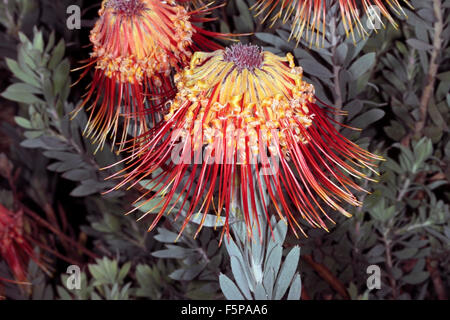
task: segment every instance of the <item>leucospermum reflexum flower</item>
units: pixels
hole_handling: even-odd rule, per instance
[[[318,46],[320,42],[320,33],[322,33],[322,40],[325,34],[324,31],[330,23],[327,19],[327,14],[331,5],[335,4],[339,6],[339,13],[343,23],[347,36],[351,35],[355,41],[354,33],[355,29],[360,37],[364,37],[367,33],[368,28],[375,30],[377,29],[376,25],[379,24],[384,27],[384,23],[381,18],[385,17],[391,25],[398,26],[389,10],[390,9],[398,15],[405,15],[400,2],[402,2],[411,7],[407,0],[303,0],[258,0],[252,8],[257,11],[257,16],[262,16],[264,21],[271,17],[272,25],[281,18],[285,24],[288,19],[292,18],[292,25],[291,36],[299,42],[301,38],[305,35],[306,40],[312,44],[315,38],[316,45]],[[366,25],[361,21],[362,13],[369,18]]]
[[[45,270],[44,264],[40,261],[39,257],[23,233],[23,223],[22,214],[20,211],[16,213],[12,212],[2,205],[0,203],[0,258],[6,262],[10,269],[16,281],[15,283],[22,284],[27,283],[27,273],[28,263],[31,259],[38,265]],[[0,278],[0,285],[2,281],[12,282],[9,280]]]
[[[165,122],[138,150],[129,160],[129,166],[115,175],[124,177],[118,188],[130,182],[132,186],[156,172],[151,181],[151,187],[139,200],[138,207],[146,205],[164,195],[161,201],[154,203],[158,213],[150,228],[154,227],[163,215],[175,211],[177,217],[183,215],[185,220],[182,232],[193,215],[200,214],[205,219],[207,213],[212,212],[226,221],[222,232],[229,231],[228,223],[236,196],[240,194],[242,214],[250,234],[252,229],[249,221],[258,221],[256,214],[260,205],[265,216],[269,217],[269,204],[273,204],[273,211],[290,225],[297,236],[297,230],[303,231],[298,219],[303,218],[313,226],[327,229],[324,219],[332,220],[325,210],[325,205],[346,215],[351,216],[343,207],[343,202],[356,206],[362,205],[350,190],[365,191],[348,177],[369,178],[360,170],[365,169],[374,170],[375,162],[381,158],[362,149],[344,137],[333,127],[331,115],[338,111],[326,106],[322,108],[317,104],[313,86],[302,80],[302,68],[294,65],[292,54],[280,57],[253,45],[237,44],[224,50],[194,54],[189,67],[175,76],[178,93],[171,103]]]
[[[206,31],[194,25],[193,22],[203,22],[212,20],[203,16],[214,8],[207,6],[188,12],[185,8],[170,1],[150,0],[104,0],[99,13],[100,17],[91,31],[90,40],[93,46],[93,51],[87,64],[79,69],[85,69],[81,77],[85,76],[91,69],[95,68],[93,79],[83,100],[76,112],[84,108],[90,112],[85,134],[102,147],[109,134],[115,140],[118,135],[119,118],[125,119],[120,141],[124,143],[130,124],[134,127],[132,132],[135,136],[147,131],[149,116],[160,109],[168,98],[173,98],[175,91],[170,76],[173,70],[179,70],[189,63],[192,51],[197,50],[200,42],[203,49],[214,50],[221,48],[206,37],[226,37],[226,35]]]

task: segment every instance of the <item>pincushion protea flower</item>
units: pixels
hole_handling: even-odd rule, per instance
[[[12,212],[0,204],[0,255],[10,268],[18,284],[22,284],[27,282],[27,275],[28,261],[31,259],[36,262],[39,266],[43,267],[43,265],[40,261],[29,242],[24,238],[22,227],[23,227],[22,214],[21,212],[15,213]],[[5,281],[11,282],[10,281],[5,279]]]
[[[190,61],[191,52],[199,48],[215,50],[221,47],[206,37],[226,37],[228,35],[205,31],[191,23],[213,20],[202,16],[213,9],[207,6],[188,12],[185,8],[170,1],[150,0],[104,0],[99,13],[100,17],[91,32],[90,40],[93,45],[93,53],[85,66],[76,70],[85,69],[80,78],[85,76],[95,66],[93,80],[80,106],[74,111],[76,113],[86,106],[90,114],[85,134],[95,142],[99,143],[98,147],[102,148],[109,133],[114,140],[118,134],[119,116],[124,115],[124,129],[121,140],[123,144],[131,121],[134,125],[134,135],[147,131],[148,116],[162,107],[166,99],[174,97],[175,91],[169,77],[173,69],[179,70]],[[145,101],[151,106],[146,107]]]
[[[342,206],[341,201],[357,206],[362,205],[350,190],[365,191],[347,176],[370,179],[356,168],[374,170],[375,162],[381,158],[362,149],[344,137],[334,128],[330,114],[338,112],[330,107],[319,108],[314,95],[314,87],[302,80],[302,68],[295,66],[291,53],[284,58],[262,50],[258,46],[238,44],[224,50],[194,54],[189,68],[176,75],[175,79],[179,92],[171,103],[165,122],[129,159],[132,163],[114,177],[122,176],[123,180],[117,188],[129,183],[133,185],[164,167],[151,182],[152,187],[139,199],[138,207],[145,205],[164,195],[163,199],[155,205],[160,210],[149,229],[153,229],[164,213],[178,209],[177,217],[184,211],[186,216],[181,232],[192,216],[201,212],[204,220],[209,210],[215,210],[217,216],[225,216],[225,229],[228,233],[228,223],[233,199],[239,190],[243,200],[242,211],[250,234],[252,229],[250,225],[251,215],[258,221],[256,214],[259,199],[267,217],[269,202],[264,200],[265,188],[278,216],[288,223],[297,236],[296,228],[302,231],[298,218],[302,217],[315,227],[328,229],[320,214],[332,221],[323,208],[324,204],[346,215],[351,216]],[[265,174],[253,174],[263,169]],[[191,204],[185,205],[188,198]]]
[[[273,25],[277,20],[282,18],[284,24],[291,17],[293,17],[293,22],[291,36],[299,42],[302,37],[307,30],[311,31],[309,38],[312,45],[314,34],[316,35],[316,45],[319,46],[320,31],[323,35],[327,24],[331,21],[326,21],[327,9],[332,4],[326,0],[258,0],[252,8],[257,11],[257,16],[264,14],[263,21],[264,21],[275,12],[271,19]],[[368,33],[361,21],[361,12],[369,16],[372,22],[376,21],[384,25],[381,19],[381,15],[385,17],[391,24],[397,27],[397,24],[387,8],[389,7],[397,14],[401,14],[405,15],[399,0],[337,0],[333,3],[338,3],[341,17],[347,36],[351,34],[354,40],[354,29],[356,29],[359,35],[363,37]],[[411,7],[408,1],[402,0],[406,4]],[[308,33],[305,39],[308,40]]]

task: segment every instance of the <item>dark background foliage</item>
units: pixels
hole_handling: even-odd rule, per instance
[[[218,247],[219,230],[207,228],[194,240],[195,224],[174,244],[178,223],[166,220],[152,233],[145,232],[149,221],[136,222],[136,215],[125,216],[139,190],[100,194],[115,184],[104,180],[110,172],[97,170],[119,159],[109,148],[94,154],[95,147],[81,135],[86,119],[83,113],[71,122],[69,113],[80,100],[88,79],[71,88],[78,75],[69,71],[89,56],[89,31],[96,19],[100,1],[62,0],[12,0],[0,2],[0,49],[1,53],[0,102],[0,203],[13,211],[23,210],[24,232],[42,255],[49,270],[45,272],[32,261],[28,267],[30,287],[0,282],[0,296],[12,299],[162,299],[221,299],[228,294],[218,276],[222,273],[238,280],[240,273],[230,268],[229,248]],[[351,211],[355,216],[350,219],[333,214],[337,224],[328,232],[308,229],[308,238],[297,239],[290,233],[279,244],[287,260],[297,244],[301,247],[299,268],[303,299],[446,299],[450,285],[449,252],[450,227],[449,210],[450,147],[448,126],[450,115],[450,73],[449,26],[450,0],[411,1],[415,11],[405,9],[409,18],[398,17],[399,29],[388,26],[354,42],[346,36],[340,19],[331,19],[323,47],[314,47],[304,40],[297,45],[288,40],[291,24],[278,21],[271,29],[249,10],[253,0],[230,0],[227,6],[213,13],[221,19],[206,27],[221,32],[256,32],[240,40],[261,45],[267,50],[282,54],[291,52],[304,69],[307,80],[314,84],[319,98],[334,107],[348,111],[348,116],[335,119],[363,131],[341,129],[342,133],[366,148],[385,157],[386,161],[380,164],[378,182],[366,184],[372,194],[359,194],[365,205]],[[70,291],[65,288],[66,268],[74,263],[83,269],[82,291]],[[66,8],[74,3],[82,8],[82,30],[68,30]],[[366,284],[368,265],[379,265],[383,273],[381,289],[369,291]],[[12,279],[8,265],[0,259],[0,278]]]

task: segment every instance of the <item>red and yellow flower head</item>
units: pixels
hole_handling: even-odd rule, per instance
[[[228,223],[237,194],[242,202],[242,215],[247,224],[249,235],[252,229],[251,221],[258,221],[258,203],[262,203],[263,210],[268,218],[270,202],[279,217],[287,222],[295,232],[300,228],[299,217],[303,218],[315,227],[327,228],[322,216],[332,221],[324,208],[324,204],[346,215],[350,215],[343,207],[343,202],[356,206],[361,205],[351,190],[364,191],[349,176],[367,178],[361,169],[373,170],[374,163],[381,158],[362,149],[341,135],[333,126],[330,114],[338,111],[327,106],[319,107],[314,92],[314,87],[302,80],[302,68],[295,66],[292,55],[280,57],[256,46],[238,44],[224,50],[194,54],[189,67],[176,75],[175,80],[179,92],[171,102],[165,123],[130,157],[131,165],[115,175],[125,177],[117,188],[129,183],[133,185],[164,168],[151,182],[152,187],[139,200],[139,207],[151,203],[163,195],[162,200],[156,203],[159,212],[150,229],[154,227],[164,214],[176,210],[178,218],[183,213],[185,220],[182,231],[195,213],[205,216],[211,210],[226,221],[224,231],[228,231]]]
[[[30,259],[40,266],[45,270],[43,263],[39,260],[39,256],[35,252],[23,233],[23,221],[21,212],[13,213],[5,207],[0,204],[0,256],[8,265],[17,283],[20,284],[27,282],[27,270]],[[1,277],[0,282],[2,282]]]
[[[361,21],[362,14],[368,15],[369,19],[368,27],[376,30],[375,23],[385,26],[381,18],[384,17],[393,25],[397,27],[395,20],[389,11],[389,7],[397,14],[405,15],[399,0],[338,0],[334,1],[320,0],[258,0],[252,8],[257,11],[257,16],[264,14],[263,21],[267,20],[271,16],[272,25],[281,18],[285,24],[288,19],[292,17],[292,22],[291,37],[295,38],[298,43],[303,36],[312,44],[315,37],[315,42],[318,47],[320,40],[320,34],[322,34],[322,40],[325,35],[325,31],[330,23],[331,17],[326,17],[331,5],[334,3],[339,6],[340,17],[347,35],[351,35],[355,41],[354,33],[355,29],[360,37],[364,37],[367,33],[367,28]],[[402,0],[406,4],[411,7],[408,1]],[[338,15],[333,18],[337,19]]]
[[[95,69],[93,80],[78,111],[87,106],[90,115],[85,134],[90,137],[102,147],[108,135],[115,139],[118,134],[119,118],[123,115],[124,122],[121,142],[124,142],[131,123],[134,128],[132,132],[135,136],[147,131],[147,124],[154,112],[161,109],[166,99],[174,96],[175,92],[170,76],[173,70],[179,70],[189,62],[193,50],[197,50],[199,42],[203,47],[214,50],[221,47],[206,38],[208,36],[226,37],[226,35],[208,32],[191,23],[212,20],[201,16],[214,9],[206,6],[194,11],[188,12],[184,7],[171,2],[156,0],[104,0],[99,13],[100,17],[91,31],[90,40],[93,46],[91,57],[82,76],[86,75],[93,66]]]
[[[154,79],[153,84],[161,85],[160,75],[169,76],[173,68],[178,68],[190,60],[192,40],[194,29],[189,20],[189,15],[184,7],[165,4],[157,0],[105,0],[100,11],[100,17],[91,33],[90,39],[95,48],[92,57],[98,57],[97,68],[102,70],[107,77],[117,79],[118,81],[132,84],[136,82],[140,83],[146,78]]]

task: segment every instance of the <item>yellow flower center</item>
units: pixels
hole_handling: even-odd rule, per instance
[[[315,102],[314,93],[314,87],[302,80],[302,67],[295,67],[292,55],[288,54],[285,58],[279,57],[269,52],[263,52],[255,46],[238,44],[226,50],[220,50],[210,53],[196,52],[192,58],[190,66],[175,76],[175,81],[179,91],[174,100],[170,102],[171,106],[166,117],[167,122],[180,108],[188,108],[184,121],[183,128],[196,140],[200,134],[203,138],[202,144],[195,146],[212,145],[213,141],[224,134],[238,130],[242,130],[248,138],[248,144],[254,155],[258,154],[261,141],[268,146],[276,131],[279,140],[279,144],[283,147],[287,145],[285,130],[292,130],[295,134],[296,142],[308,143],[301,132],[311,125],[313,117],[308,107],[308,103]],[[245,139],[237,139],[238,144],[245,143]]]

